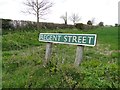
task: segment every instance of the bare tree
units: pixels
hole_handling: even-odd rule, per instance
[[[65,25],[67,25],[67,11],[66,14],[61,16],[60,18],[64,20]]]
[[[70,17],[70,19],[74,24],[75,26],[76,22],[77,22],[81,20],[81,19],[78,14],[73,13]]]
[[[39,27],[39,19],[43,17],[41,16],[43,16],[49,13],[49,9],[53,6],[53,3],[48,1],[49,0],[28,0],[25,2],[24,3],[28,8],[26,12],[24,13],[27,13],[35,15],[37,18],[37,30]]]

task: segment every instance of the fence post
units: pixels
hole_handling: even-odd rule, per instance
[[[78,45],[76,51],[76,56],[74,64],[75,66],[79,66],[79,65],[81,62],[83,58],[83,54],[84,46],[80,45]]]
[[[49,43],[46,44],[46,49],[45,56],[44,67],[49,61],[51,56],[52,50],[52,43],[47,42]]]

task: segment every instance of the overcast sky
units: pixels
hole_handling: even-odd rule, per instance
[[[113,24],[118,23],[118,3],[120,0],[50,0],[50,1],[54,2],[54,6],[51,8],[51,12],[43,18],[47,19],[45,20],[39,20],[42,21],[49,22],[60,23],[64,23],[60,16],[64,15],[66,11],[68,13],[68,17],[73,13],[77,13],[81,18],[82,19],[78,22],[86,24],[88,20],[92,20],[90,19],[95,18],[95,24],[97,24],[101,21],[104,22],[105,25],[115,25]],[[36,17],[34,15],[30,15],[20,12],[23,11],[27,8],[23,5],[23,1],[25,2],[25,0],[5,0],[0,0],[0,18],[10,19],[19,20],[27,20],[36,21]],[[68,22],[68,23],[72,23],[69,19]]]

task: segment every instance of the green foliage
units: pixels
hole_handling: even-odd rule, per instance
[[[38,33],[26,32],[25,30],[24,32],[12,33],[8,33],[8,34],[3,36],[3,40],[1,41],[3,41],[2,45],[3,47],[3,51],[14,50],[18,50],[26,48],[29,48],[29,46],[39,46],[42,44],[38,42]]]
[[[114,63],[109,63],[109,61],[106,63],[102,63],[102,61],[94,60],[88,60],[90,61],[86,61],[85,63],[83,62],[81,66],[82,68],[81,72],[84,73],[85,77],[85,79],[83,81],[84,85],[83,83],[84,86],[82,87],[86,87],[90,88],[88,87],[99,88],[117,88],[118,86],[118,81],[117,81],[119,77],[118,76],[118,66]],[[107,64],[108,62],[109,64],[109,65]],[[85,67],[82,67],[83,66]],[[114,74],[115,73],[117,74]]]
[[[72,88],[70,89],[79,88],[116,88],[120,87],[118,82],[119,78],[118,67],[118,60],[117,62],[118,56],[118,31],[116,27],[108,28],[103,27],[105,28],[99,28],[84,32],[76,29],[62,29],[52,30],[28,31],[20,31],[8,32],[7,34],[3,35],[2,41],[4,42],[2,43],[3,49],[2,57],[3,61],[2,64],[3,72],[3,78],[2,85],[3,83],[3,88]],[[58,33],[56,32],[67,33],[77,33],[75,34],[82,33],[96,33],[97,35],[97,45],[94,47],[85,47],[84,50],[84,58],[80,66],[79,67],[75,67],[73,63],[75,58],[76,46],[70,45],[53,44],[52,52],[52,56],[50,59],[50,61],[46,67],[43,66],[43,64],[45,53],[45,45],[47,44],[38,41],[38,36],[40,32],[53,32]]]

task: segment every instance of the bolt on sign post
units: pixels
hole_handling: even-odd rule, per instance
[[[98,35],[94,34],[71,34],[57,33],[40,33],[39,36],[39,41],[47,42],[46,48],[45,63],[47,63],[50,57],[52,49],[52,43],[66,44],[77,45],[76,54],[76,56],[74,64],[75,66],[79,66],[79,65],[81,62],[83,58],[83,52],[84,46],[95,46],[96,44],[96,36]]]

